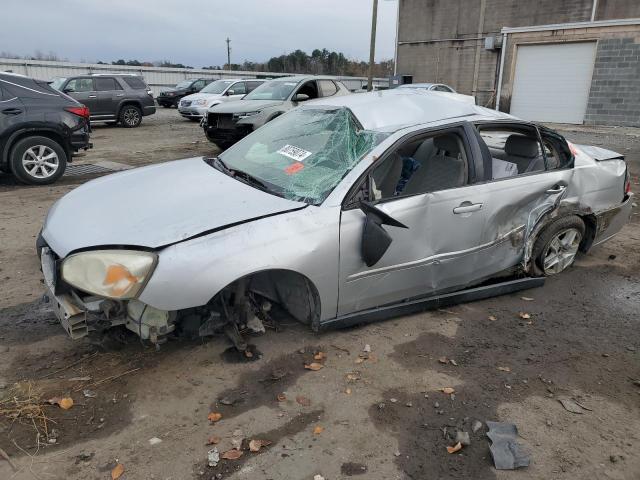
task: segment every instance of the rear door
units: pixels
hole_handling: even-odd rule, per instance
[[[97,96],[96,109],[95,116],[104,118],[116,116],[119,102],[125,95],[124,90],[115,78],[111,77],[94,77],[94,84]]]
[[[229,99],[238,100],[245,96],[248,93],[246,83],[243,81],[234,83],[227,91]],[[233,94],[230,93],[233,92]]]
[[[2,81],[0,81],[0,152],[2,152],[5,143],[12,131],[14,126],[24,121],[26,113],[26,108],[18,97],[11,91],[7,85],[3,85]]]

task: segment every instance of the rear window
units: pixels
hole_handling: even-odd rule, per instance
[[[134,76],[125,76],[121,78],[125,81],[130,88],[135,89],[146,89],[148,88],[146,84],[140,77]]]

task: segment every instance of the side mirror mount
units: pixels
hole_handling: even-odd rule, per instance
[[[361,247],[361,252],[362,258],[367,267],[371,267],[377,263],[386,252],[392,242],[392,238],[382,225],[394,226],[400,228],[404,228],[408,229],[409,227],[394,219],[383,211],[366,201],[361,201],[359,206],[366,216],[363,232]]]
[[[299,93],[295,95],[293,99],[294,102],[302,102],[310,99],[309,95]]]
[[[75,91],[73,88],[69,87],[63,89],[63,93],[67,94],[72,93]]]
[[[230,96],[235,95],[235,91],[232,89],[228,90],[227,91],[227,95]]]

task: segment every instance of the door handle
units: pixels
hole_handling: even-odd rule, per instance
[[[116,94],[116,97],[122,97],[125,95],[123,94]]]
[[[89,95],[88,98],[95,98],[98,96],[96,95]]]
[[[22,110],[17,108],[7,108],[2,110],[2,113],[6,115],[17,115],[22,113]]]
[[[483,206],[483,203],[478,203],[474,204],[470,202],[466,201],[453,209],[453,214],[460,214],[469,213],[481,210]]]
[[[546,194],[550,195],[562,193],[567,187],[563,185],[555,185],[550,189],[546,190]]]

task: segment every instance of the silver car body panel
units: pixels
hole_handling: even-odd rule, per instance
[[[382,202],[377,207],[408,226],[408,230],[388,226],[387,230],[394,241],[379,263],[367,268],[361,256],[361,245],[364,214],[358,209],[343,209],[342,205],[354,183],[402,138],[440,127],[479,121],[522,122],[509,115],[462,102],[454,102],[438,93],[418,92],[407,89],[326,98],[305,104],[298,108],[348,107],[365,129],[391,133],[372,150],[344,177],[319,207],[274,197],[220,173],[198,158],[142,168],[105,177],[83,185],[59,200],[49,213],[43,232],[44,241],[62,258],[74,250],[109,245],[130,245],[158,249],[158,265],[138,299],[159,310],[178,310],[205,305],[222,289],[242,277],[266,270],[280,269],[296,272],[307,278],[317,290],[321,307],[319,323],[329,322],[337,317],[431,293],[450,291],[470,286],[512,267],[526,267],[536,233],[549,221],[564,213],[594,216],[598,225],[595,243],[614,235],[628,219],[632,202],[623,202],[623,185],[626,166],[623,160],[598,161],[577,147],[574,168],[538,172]],[[482,207],[468,214],[456,215],[452,209],[467,200]],[[556,192],[558,183],[567,187]],[[252,142],[251,135],[241,141]]]
[[[222,93],[218,94],[200,92],[183,97],[178,104],[178,112],[185,117],[192,118],[199,118],[206,114],[209,108],[218,105],[229,102],[238,101],[243,98],[246,94],[228,95],[229,90],[233,90],[233,85],[244,80],[240,79],[224,79],[232,82]],[[207,105],[194,105],[193,102],[202,99],[214,102]]]

